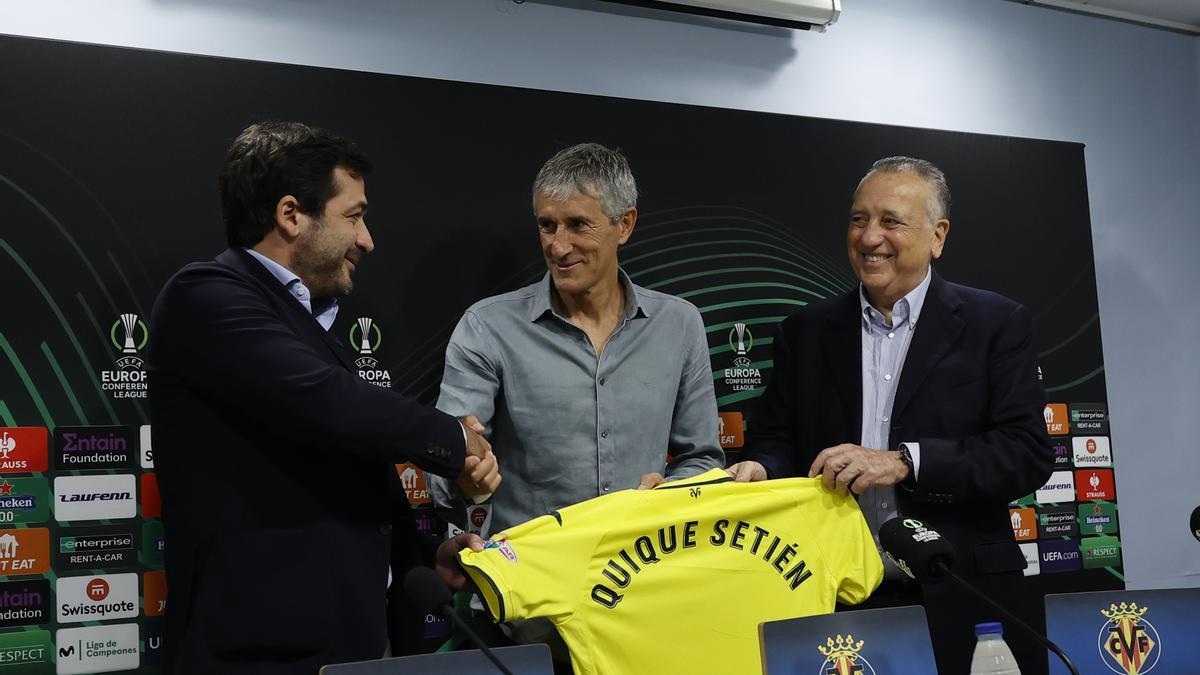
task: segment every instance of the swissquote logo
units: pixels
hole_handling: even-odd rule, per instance
[[[378,351],[382,342],[382,332],[378,324],[370,317],[359,317],[352,325],[349,332],[349,339],[351,344],[356,350],[359,356],[355,361],[359,376],[370,383],[385,388],[392,388],[390,373],[385,369],[380,369],[378,359],[374,356]]]
[[[57,581],[57,614],[59,623],[77,623],[87,621],[101,621],[114,619],[135,618],[139,615],[138,594],[138,576],[135,572],[98,576],[60,577]]]
[[[1097,646],[1105,664],[1112,672],[1124,675],[1142,675],[1153,670],[1162,654],[1161,639],[1156,629],[1145,617],[1149,607],[1140,607],[1135,603],[1111,604],[1109,609],[1099,611],[1106,619],[1099,632]]]
[[[1105,436],[1096,436],[1080,437],[1072,437],[1073,457],[1075,466],[1080,468],[1103,467],[1112,467],[1112,457],[1109,438]]]
[[[730,348],[734,353],[733,367],[724,369],[724,384],[732,391],[750,391],[762,386],[763,380],[760,368],[753,367],[749,354],[754,344],[754,336],[745,322],[735,322],[728,335]]]
[[[113,475],[59,476],[54,479],[55,507],[55,519],[60,522],[129,518],[135,517],[137,513],[135,478],[129,474]]]
[[[867,659],[862,655],[864,640],[855,640],[851,633],[844,636],[837,634],[835,639],[828,637],[825,645],[818,645],[817,649],[825,658],[820,667],[819,675],[875,675],[876,671]]]
[[[148,329],[143,321],[134,313],[125,313],[120,315],[111,326],[109,335],[111,343],[120,354],[114,363],[115,369],[101,371],[102,388],[115,399],[144,399],[147,395],[147,385],[143,359],[139,355],[148,342]],[[121,337],[117,337],[120,330]]]

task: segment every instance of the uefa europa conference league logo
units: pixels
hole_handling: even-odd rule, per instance
[[[146,373],[144,369],[144,361],[139,355],[148,342],[148,330],[144,322],[140,320],[137,314],[124,313],[111,326],[109,335],[111,343],[121,354],[114,363],[115,369],[101,371],[102,388],[115,399],[145,399],[147,395]],[[121,329],[122,338],[118,338],[118,329]]]
[[[392,388],[390,373],[385,369],[379,368],[379,362],[373,355],[379,350],[382,340],[382,333],[377,323],[371,317],[359,317],[350,329],[349,338],[351,345],[356,349],[359,356],[355,361],[359,376],[370,383],[379,387]]]
[[[752,333],[744,322],[736,322],[729,333],[729,347],[736,355],[733,361],[733,368],[724,368],[724,384],[732,391],[750,391],[762,386],[762,377],[760,368],[751,367],[751,361],[748,355],[754,344],[754,338]]]

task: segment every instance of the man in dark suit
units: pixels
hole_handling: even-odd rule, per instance
[[[269,122],[250,126],[233,142],[219,180],[229,249],[212,261],[187,265],[168,282],[155,304],[150,331],[155,337],[150,356],[150,409],[167,544],[166,563],[170,595],[164,628],[165,671],[173,673],[315,673],[323,664],[381,657],[386,650],[386,596],[393,537],[416,538],[410,523],[392,525],[399,491],[394,463],[411,461],[436,474],[454,478],[467,494],[491,492],[500,480],[488,443],[450,416],[359,379],[341,343],[328,332],[337,309],[336,297],[350,293],[354,269],[374,245],[365,224],[367,159],[345,139],[301,124]]]
[[[915,518],[942,532],[958,551],[957,571],[1035,626],[1041,622],[1038,600],[1023,589],[1024,559],[1014,539],[1006,504],[1041,487],[1052,472],[1053,455],[1043,421],[1044,392],[1038,380],[1030,314],[1024,307],[997,294],[945,282],[932,270],[931,261],[941,256],[949,229],[949,190],[943,173],[926,161],[899,156],[877,161],[855,190],[846,239],[850,263],[861,284],[848,294],[812,304],[785,320],[774,344],[774,367],[770,383],[750,418],[746,458],[729,469],[740,481],[800,475],[821,476],[831,489],[853,490],[876,537],[880,524],[893,517]],[[885,581],[864,607],[925,604],[940,673],[967,673],[974,646],[973,624],[1002,618],[945,583],[914,584],[885,558]],[[1025,674],[1045,670],[1045,656],[1010,625],[1005,635]]]

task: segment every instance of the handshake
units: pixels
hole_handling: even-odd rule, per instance
[[[483,436],[485,429],[475,416],[466,416],[460,419],[466,433],[467,445],[467,454],[462,471],[456,481],[457,487],[466,498],[481,501],[491,495],[499,485],[502,480],[498,470],[498,463],[489,443]]]

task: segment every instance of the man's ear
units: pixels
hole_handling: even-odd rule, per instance
[[[941,256],[950,228],[950,220],[943,218],[935,222],[932,236],[931,251],[931,259],[937,259]]]
[[[617,225],[620,231],[619,238],[619,245],[623,245],[628,241],[631,236],[635,226],[637,218],[637,208],[630,208],[624,213],[618,221]]]
[[[298,200],[293,195],[284,195],[277,204],[275,211],[275,225],[284,239],[289,241],[299,236],[302,226]]]

